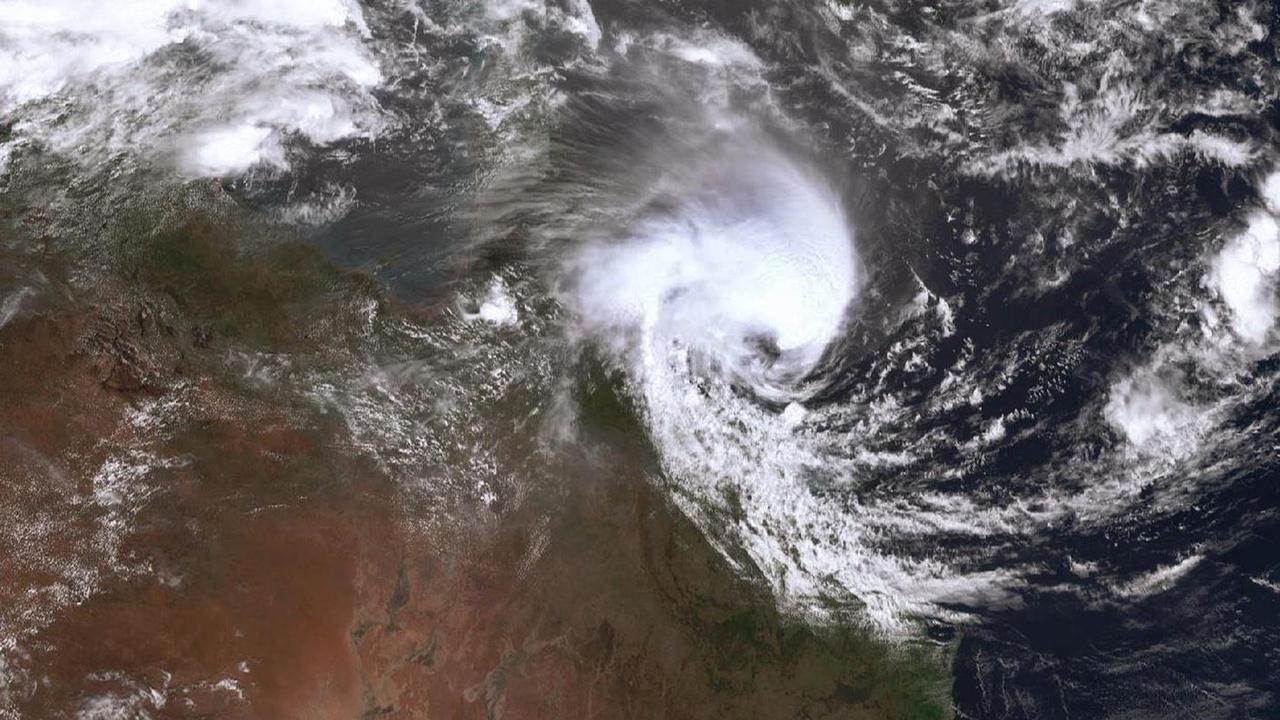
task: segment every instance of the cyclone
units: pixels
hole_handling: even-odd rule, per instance
[[[575,299],[585,324],[623,352],[630,354],[641,374],[675,363],[699,368],[765,399],[780,400],[803,393],[802,384],[840,331],[849,305],[856,299],[860,280],[852,232],[840,206],[840,199],[824,182],[755,137],[729,138],[698,166],[678,169],[659,180],[653,195],[615,242],[590,243],[571,262]]]
[[[36,717],[832,717],[1027,719],[1270,718],[1280,715],[1280,504],[1280,13],[1262,0],[950,0],[940,3],[834,0],[321,0],[129,0],[105,12],[81,0],[0,0],[0,547],[0,720]]]

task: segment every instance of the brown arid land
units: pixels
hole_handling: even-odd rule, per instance
[[[454,443],[427,421],[421,435],[386,432],[378,442],[317,394],[373,356],[408,358],[416,351],[386,330],[452,322],[438,300],[411,304],[388,297],[368,276],[340,269],[298,238],[253,220],[216,186],[200,185],[119,211],[76,238],[55,210],[20,204],[5,207],[0,233],[0,686],[0,718],[432,718],[451,719],[938,718],[950,716],[947,649],[881,642],[849,622],[814,625],[780,612],[752,573],[727,561],[670,500],[642,436],[615,387],[603,376],[578,391],[580,440],[558,455],[535,449],[535,430],[502,416],[510,396],[469,404],[490,414],[470,417],[472,440]],[[441,394],[425,372],[399,372],[387,404],[417,402],[429,412]],[[481,464],[494,479],[477,500],[468,484]]]

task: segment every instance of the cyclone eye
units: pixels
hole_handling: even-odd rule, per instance
[[[754,333],[746,336],[743,342],[767,365],[771,365],[781,358],[783,353],[779,347],[776,336],[771,333]]]

